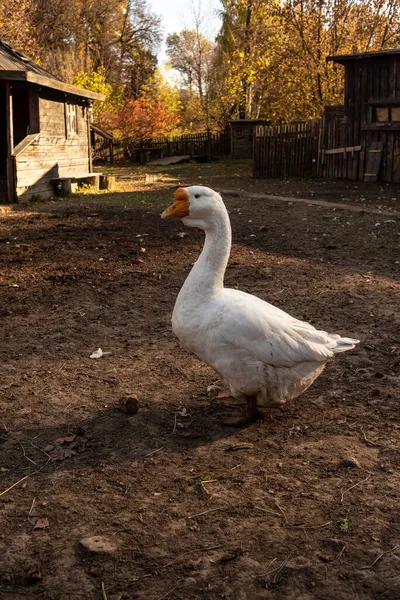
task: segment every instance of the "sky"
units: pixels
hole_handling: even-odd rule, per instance
[[[168,33],[178,32],[183,29],[193,27],[193,1],[197,7],[200,3],[202,13],[204,16],[204,29],[203,33],[209,37],[214,38],[219,29],[220,21],[217,12],[221,6],[219,0],[152,0],[148,0],[148,4],[152,11],[162,17],[162,23],[164,36],[164,40],[158,58],[161,63],[166,61],[165,44],[165,38]]]

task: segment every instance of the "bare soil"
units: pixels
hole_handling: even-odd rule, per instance
[[[398,599],[400,595],[400,553],[398,499],[398,413],[400,370],[400,218],[369,213],[369,206],[399,211],[398,189],[371,185],[359,190],[330,182],[264,182],[251,180],[244,164],[222,163],[207,170],[208,165],[180,165],[159,171],[155,183],[145,184],[143,169],[121,169],[116,194],[85,195],[33,205],[0,209],[1,316],[0,443],[0,598],[187,600],[279,600]],[[159,220],[159,212],[169,204],[175,184],[203,182],[215,187],[238,188],[240,197],[226,197],[234,234],[226,285],[248,291],[322,328],[361,339],[358,349],[339,356],[304,395],[279,410],[264,411],[264,420],[235,431],[221,425],[230,409],[214,372],[180,348],[171,331],[170,318],[175,298],[202,246],[202,233]],[[325,206],[246,198],[249,190],[364,205],[362,214]],[[134,393],[141,407],[136,415],[121,411],[119,401]],[[321,192],[324,184],[331,191],[342,190],[328,197]],[[95,548],[80,540],[98,537]],[[105,354],[100,358],[89,358],[100,347]]]

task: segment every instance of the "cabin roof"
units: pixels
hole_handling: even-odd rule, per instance
[[[66,83],[59,78],[55,76],[20,52],[15,49],[7,43],[0,39],[0,79],[7,80],[11,80],[24,81],[58,90],[73,95],[88,98],[94,100],[105,100],[104,95],[97,93]]]
[[[376,51],[359,53],[343,55],[339,55],[327,56],[326,59],[327,62],[336,62],[342,64],[352,60],[361,60],[378,58],[382,58],[394,55],[400,55],[400,48],[396,48],[394,49],[382,50]]]

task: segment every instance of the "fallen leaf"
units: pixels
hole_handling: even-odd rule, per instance
[[[91,359],[96,359],[101,358],[104,354],[101,348],[98,348],[98,350],[93,352],[90,356]]]
[[[42,575],[40,569],[35,565],[36,566],[31,566],[26,569],[26,579],[28,583],[35,583],[41,580],[42,579]]]
[[[49,527],[49,522],[48,518],[38,518],[33,528],[34,530],[43,529]]]
[[[69,435],[56,439],[53,443],[48,445],[44,449],[50,457],[52,462],[65,460],[74,456],[78,453],[84,452],[87,440],[85,437],[72,434]]]

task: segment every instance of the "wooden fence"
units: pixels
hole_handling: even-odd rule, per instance
[[[140,144],[134,139],[114,140],[97,140],[93,147],[93,160],[97,162],[129,160],[133,162],[145,163],[155,158],[182,156],[187,156],[198,159],[211,160],[216,157],[228,155],[230,151],[230,137],[228,132],[216,133],[207,132],[170,137],[160,136],[152,138]]]
[[[321,120],[317,119],[307,122],[272,127],[268,126],[256,126],[254,141],[254,152],[253,175],[258,178],[313,177],[318,176],[319,145]]]

